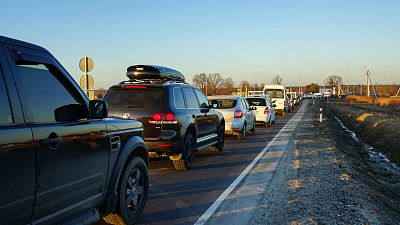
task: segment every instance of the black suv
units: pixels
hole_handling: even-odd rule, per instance
[[[0,224],[90,224],[99,220],[101,214],[107,222],[117,222],[122,220],[127,224],[132,224],[137,221],[143,211],[148,196],[148,152],[143,140],[143,128],[140,122],[132,120],[107,119],[107,106],[105,102],[97,100],[90,101],[72,78],[54,57],[45,49],[35,45],[0,36],[0,212]]]
[[[108,103],[109,109],[109,115],[127,119],[135,119],[143,123],[144,129],[144,140],[149,149],[149,153],[151,157],[169,156],[173,162],[176,169],[181,170],[191,169],[193,162],[193,156],[196,151],[213,146],[222,152],[224,145],[224,138],[225,122],[222,114],[218,112],[210,105],[205,95],[198,89],[184,82],[184,76],[179,72],[169,68],[159,66],[138,65],[127,68],[127,75],[130,80],[113,86],[108,90],[103,99]]]

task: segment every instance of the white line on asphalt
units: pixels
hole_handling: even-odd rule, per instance
[[[233,182],[218,198],[206,211],[197,221],[194,225],[204,225],[208,220],[214,213],[223,202],[229,195],[237,186],[249,172],[255,165],[259,160],[267,151],[270,147],[275,141],[276,139],[287,126],[297,115],[301,110],[300,110],[305,105],[302,105],[302,106],[296,113],[279,132],[257,156],[241,173]]]

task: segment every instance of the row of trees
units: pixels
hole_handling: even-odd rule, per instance
[[[262,90],[266,83],[257,84],[259,83],[251,83],[245,80],[242,80],[239,85],[239,88],[235,88],[235,83],[232,78],[225,78],[219,73],[212,73],[210,74],[203,73],[194,75],[193,80],[193,84],[200,89],[207,95],[213,95],[230,94],[233,92],[239,91],[245,92],[243,91],[255,90],[257,91]],[[282,85],[283,81],[282,77],[278,75],[271,80],[270,84],[277,84]]]

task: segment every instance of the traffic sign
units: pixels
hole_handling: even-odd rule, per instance
[[[88,84],[86,82],[86,75],[82,75],[80,79],[80,83],[81,87],[85,89],[85,90],[92,89],[94,84],[94,78],[90,75],[89,74],[87,75],[88,79]],[[88,85],[88,86],[87,88],[86,85]]]
[[[94,64],[92,58],[88,57],[83,57],[79,62],[79,67],[82,72],[88,72],[92,71],[92,70],[94,66]]]

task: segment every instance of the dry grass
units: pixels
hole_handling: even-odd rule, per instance
[[[346,101],[349,102],[363,103],[376,104],[381,105],[379,106],[389,107],[400,110],[400,98],[392,97],[382,97],[374,98],[376,97],[358,96],[348,96],[347,98],[346,96]]]

